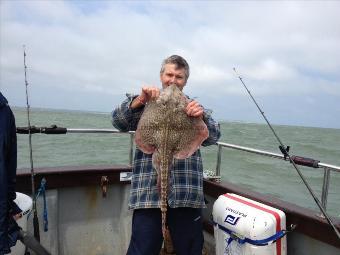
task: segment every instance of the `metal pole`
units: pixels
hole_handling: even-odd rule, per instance
[[[130,131],[130,139],[129,154],[129,161],[131,167],[133,164],[133,154],[134,138],[134,133],[136,133],[132,131],[131,133]]]
[[[321,162],[317,165],[320,167],[327,168],[334,171],[340,172],[340,166],[330,165],[332,164],[322,163]]]
[[[218,143],[217,145],[218,145],[217,159],[216,166],[216,170],[215,174],[216,176],[220,176],[221,159],[222,147],[222,145]]]
[[[323,208],[325,208],[326,210],[328,194],[329,188],[330,174],[330,170],[329,168],[325,168],[324,171],[323,185],[322,190],[321,201]]]
[[[248,152],[265,156],[267,156],[284,160],[284,156],[281,155],[283,154],[279,154],[271,152],[261,150],[248,147],[236,145],[235,144],[231,144],[222,142],[217,142],[218,146],[225,147],[238,150],[244,151]]]
[[[66,133],[123,133],[118,130],[114,129],[81,129],[71,128],[67,128],[66,131]]]

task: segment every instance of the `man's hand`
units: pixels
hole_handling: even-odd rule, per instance
[[[203,118],[203,114],[204,112],[203,108],[197,101],[193,100],[189,102],[186,108],[186,112],[188,116],[194,117],[198,117]]]
[[[142,91],[139,97],[140,97],[141,100],[144,100],[145,103],[153,99],[155,99],[159,96],[160,92],[160,89],[156,87],[151,86],[153,87],[144,86],[142,89]]]
[[[143,87],[140,95],[134,99],[130,106],[130,108],[134,109],[137,108],[141,107],[147,103],[149,101],[158,97],[160,93],[160,89],[156,87],[152,86],[145,86]]]

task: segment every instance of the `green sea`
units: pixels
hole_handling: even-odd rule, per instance
[[[255,155],[245,152],[224,148],[222,154],[221,175],[223,179],[261,193],[269,194],[286,201],[317,210],[316,204],[294,168],[286,161]],[[34,167],[93,165],[122,164],[128,163],[129,135],[125,134],[70,134],[56,135],[36,134],[32,135],[32,140]],[[303,156],[316,159],[324,163],[340,166],[340,129],[334,129],[294,126],[277,126],[273,126],[283,143],[291,147],[290,152],[293,155]],[[53,124],[61,127],[72,128],[94,128],[107,129],[112,127],[109,113],[82,112],[78,111],[35,109],[30,109],[31,125],[47,127]],[[237,122],[220,122],[222,135],[220,141],[233,144],[279,153],[278,144],[267,124],[260,124]],[[340,217],[340,173],[331,171],[331,176],[327,206],[327,211],[330,215]],[[300,167],[302,173],[316,194],[321,197],[324,172],[322,168],[318,169],[304,167]],[[18,134],[18,170],[29,167],[30,163],[29,156],[28,135]],[[204,168],[208,170],[216,170],[217,146],[202,148]],[[15,115],[17,127],[27,126],[27,118],[25,108],[12,108]]]

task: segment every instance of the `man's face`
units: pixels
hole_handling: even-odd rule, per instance
[[[164,89],[172,84],[174,84],[181,90],[182,90],[186,83],[185,71],[184,68],[180,69],[177,69],[175,64],[166,64],[164,67],[164,72],[160,74],[160,81],[161,79],[163,89]]]

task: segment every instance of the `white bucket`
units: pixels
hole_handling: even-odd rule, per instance
[[[29,214],[32,209],[32,198],[22,193],[20,193],[16,192],[16,197],[15,202],[19,207],[22,211],[22,216],[21,218],[17,220],[18,225],[22,228],[23,231],[27,231],[27,219]],[[24,255],[25,251],[25,246],[19,241],[18,240],[15,246],[11,248],[11,254],[14,255]]]
[[[227,193],[219,197],[215,202],[213,208],[213,219],[215,224],[214,231],[216,246],[216,255],[287,255],[286,236],[273,243],[269,242],[269,245],[259,246],[257,244],[272,237],[277,233],[282,234],[286,227],[286,220],[284,212],[277,209],[235,194]]]

